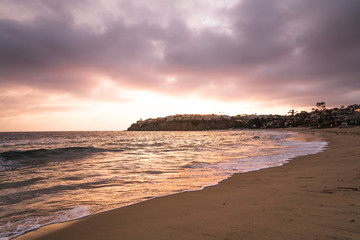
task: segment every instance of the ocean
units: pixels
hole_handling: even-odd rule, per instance
[[[229,130],[225,131],[165,132],[129,132],[125,131],[103,132],[98,131],[86,132],[46,132],[0,133],[0,240],[11,239],[27,232],[49,224],[68,221],[158,197],[186,191],[198,190],[208,186],[214,185],[236,173],[252,171],[281,165],[298,156],[318,153],[326,147],[327,143],[317,138],[300,133],[280,131],[254,131]]]

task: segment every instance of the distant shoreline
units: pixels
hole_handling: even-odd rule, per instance
[[[134,123],[126,130],[131,131],[187,131],[210,130],[235,129],[259,129],[276,128],[299,127],[324,128],[353,126],[360,125],[360,105],[354,104],[347,107],[328,109],[325,108],[325,102],[316,104],[320,107],[310,112],[302,111],[299,113],[294,110],[290,110],[288,115],[260,115],[254,114],[248,115],[246,114],[234,116],[210,114],[180,114],[167,116],[165,117],[151,118],[144,120],[141,119],[135,123]]]

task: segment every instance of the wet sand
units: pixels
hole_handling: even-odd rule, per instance
[[[111,211],[94,215],[83,219],[62,224],[57,224],[44,227],[17,238],[22,240],[37,239],[61,240],[66,239],[108,239],[141,240],[145,239],[154,240],[171,239],[175,240],[210,239],[232,240],[237,239],[292,239],[360,239],[360,127],[355,128],[311,130],[305,129],[294,129],[294,131],[318,134],[330,143],[326,151],[317,154],[299,157],[282,166],[247,173],[237,174],[215,186],[206,188],[200,191],[189,192],[153,199],[148,201]]]

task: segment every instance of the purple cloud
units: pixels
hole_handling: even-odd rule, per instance
[[[118,5],[121,13],[110,18],[89,14],[90,22],[93,16],[95,25],[79,23],[76,15],[73,10],[94,6],[93,1],[78,1],[74,3],[59,1],[35,1],[35,7],[26,1],[15,1],[15,5],[27,9],[31,16],[27,19],[19,20],[7,17],[0,18],[0,88],[6,89],[18,86],[24,86],[40,90],[63,92],[79,97],[92,97],[90,92],[100,84],[99,78],[104,77],[114,82],[119,88],[148,90],[173,95],[181,95],[191,93],[206,97],[224,100],[251,100],[266,101],[270,104],[285,103],[296,105],[310,105],[317,101],[323,100],[335,105],[344,105],[360,102],[360,80],[360,31],[356,23],[360,22],[360,3],[355,0],[340,1],[334,0],[307,0],[303,1],[283,0],[273,2],[262,0],[244,0],[233,6],[217,10],[218,14],[228,22],[226,32],[215,25],[196,29],[190,24],[186,14],[169,8],[156,9],[126,1]],[[176,81],[170,82],[166,80],[172,76]],[[158,1],[154,6],[161,6],[162,2]],[[44,11],[36,12],[40,8]]]

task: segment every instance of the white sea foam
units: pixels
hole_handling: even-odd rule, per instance
[[[87,207],[83,206],[78,206],[80,207],[75,207],[69,210],[65,210],[57,213],[53,216],[41,217],[33,217],[13,222],[8,221],[4,226],[0,226],[0,240],[6,240],[14,238],[24,234],[24,233],[32,231],[37,229],[43,226],[52,224],[65,222],[82,218],[89,215],[90,213]]]
[[[7,160],[0,156],[0,172],[2,171],[11,170],[14,165],[16,164],[15,162],[11,160]]]
[[[79,219],[88,216],[90,213],[88,207],[84,206],[73,207],[72,209],[60,212],[57,213],[55,218],[52,223],[66,222],[66,221]]]
[[[280,166],[286,163],[290,160],[296,157],[319,153],[324,150],[327,145],[327,142],[308,142],[290,141],[286,140],[281,143],[281,145],[287,147],[282,152],[274,153],[268,155],[254,156],[248,157],[236,158],[230,161],[219,162],[215,164],[211,165],[205,165],[201,163],[191,168],[200,168],[216,168],[220,174],[231,175],[235,173],[239,173],[253,171],[271,167]]]

